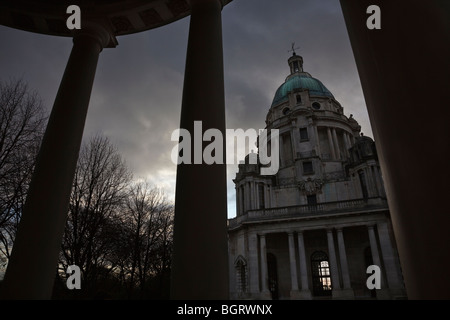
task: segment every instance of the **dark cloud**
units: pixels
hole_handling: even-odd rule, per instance
[[[223,34],[227,128],[264,128],[266,115],[276,90],[288,74],[288,60],[291,41],[301,48],[296,52],[304,57],[304,69],[321,80],[343,106],[346,115],[352,113],[362,126],[366,135],[372,135],[360,84],[345,26],[338,0],[235,0],[223,9]],[[189,17],[168,25],[151,31],[118,38],[119,46],[113,49],[104,49],[100,57],[85,129],[84,140],[97,133],[104,133],[115,143],[136,177],[148,178],[154,183],[164,188],[169,196],[173,198],[176,169],[169,157],[175,143],[170,140],[172,131],[179,126],[185,60],[189,25]],[[33,34],[0,26],[0,38],[2,45],[0,56],[0,79],[22,78],[42,96],[49,110],[53,103],[72,45],[71,39]],[[228,170],[229,208],[230,216],[234,216],[235,204],[234,185],[232,181],[236,171],[237,165],[229,165]]]

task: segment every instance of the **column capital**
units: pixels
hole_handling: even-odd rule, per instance
[[[103,23],[98,21],[82,21],[82,28],[74,32],[74,43],[80,39],[86,37],[90,37],[94,39],[100,46],[101,50],[104,48],[115,48],[118,44],[117,40],[113,33],[111,29]]]

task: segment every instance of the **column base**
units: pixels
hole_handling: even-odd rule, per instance
[[[355,298],[353,289],[349,288],[347,289],[343,289],[333,290],[332,293],[332,297],[333,299],[348,300],[354,300]]]
[[[270,291],[268,290],[266,291],[260,292],[259,297],[260,300],[272,300],[272,296]]]
[[[376,290],[376,299],[379,300],[391,300],[392,298],[391,294],[390,293],[389,289],[373,289]]]
[[[312,295],[310,290],[291,290],[290,292],[290,296],[291,300],[312,300]]]

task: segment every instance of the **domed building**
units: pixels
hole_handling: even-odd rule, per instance
[[[258,154],[250,153],[240,165],[235,178],[237,216],[229,220],[230,299],[398,299],[406,296],[381,173],[374,141],[370,138],[362,135],[360,124],[351,116],[344,115],[343,108],[323,83],[303,70],[303,58],[295,53],[288,60],[290,72],[285,81],[277,90],[266,118],[266,129],[279,129],[279,171],[274,175],[261,175],[261,163],[249,159],[259,159]],[[368,289],[366,282],[371,273],[366,273],[369,265],[378,265],[381,271],[381,289]]]

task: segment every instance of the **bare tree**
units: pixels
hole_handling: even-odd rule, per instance
[[[170,269],[172,242],[173,218],[173,206],[161,190],[157,187],[153,187],[147,182],[137,182],[130,187],[125,209],[122,213],[121,218],[123,229],[123,234],[126,235],[126,239],[120,243],[121,250],[117,252],[126,253],[121,259],[120,275],[127,284],[131,293],[135,288],[139,288],[139,297],[143,297],[147,289],[149,280],[156,277],[162,278]]]
[[[89,292],[89,285],[94,286],[100,277],[110,272],[114,269],[108,258],[114,248],[112,245],[118,232],[114,219],[114,215],[121,206],[126,198],[126,188],[131,180],[131,175],[122,158],[116,149],[106,137],[96,136],[82,146],[75,174],[65,232],[63,239],[61,255],[61,264],[65,270],[68,265],[75,264],[82,269],[83,281]]]
[[[0,82],[0,244],[0,253],[4,262],[9,258],[25,200],[39,147],[44,131],[47,118],[41,100],[36,92],[30,92],[25,82],[21,80],[15,81],[10,80],[9,82]]]

